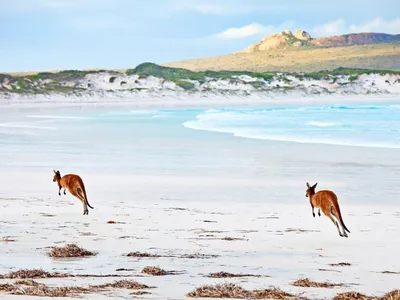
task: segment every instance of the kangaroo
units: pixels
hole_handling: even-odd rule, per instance
[[[314,208],[318,208],[318,215],[321,216],[320,210],[329,218],[330,218],[337,228],[341,237],[348,237],[346,230],[349,234],[350,232],[345,225],[342,218],[338,201],[336,194],[334,192],[327,190],[321,190],[316,193],[315,189],[318,183],[316,183],[312,186],[307,182],[306,184],[307,188],[306,193],[306,197],[310,197],[310,205],[311,203],[313,217],[315,217]],[[333,218],[335,217],[339,222],[342,227],[343,233],[341,233],[338,222]]]
[[[59,171],[53,170],[54,172],[53,182],[57,182],[59,189],[59,194],[61,197],[61,189],[64,188],[64,195],[66,195],[66,188],[74,196],[78,198],[82,202],[84,210],[83,215],[88,215],[89,212],[87,207],[89,206],[91,209],[95,209],[89,203],[87,199],[85,188],[84,184],[80,176],[73,174],[67,174],[62,177]]]

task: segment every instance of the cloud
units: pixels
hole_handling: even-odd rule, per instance
[[[386,21],[380,18],[376,18],[368,22],[358,25],[353,25],[349,26],[350,32],[379,32],[396,34],[400,33],[400,18],[395,19],[390,21]]]
[[[259,35],[259,36],[276,33],[289,29],[294,27],[295,22],[291,21],[286,21],[276,26],[274,25],[263,25],[254,23],[240,27],[235,27],[229,28],[213,36],[216,38],[223,39],[241,39],[246,38],[251,36],[255,36]]]
[[[313,37],[321,37],[353,33],[369,32],[373,32],[395,34],[400,34],[400,17],[392,20],[384,20],[381,18],[376,18],[366,22],[357,24],[349,24],[343,19],[338,19],[334,21],[314,26],[310,31]],[[277,25],[265,25],[256,23],[252,23],[241,27],[231,27],[213,36],[214,38],[225,39],[242,39],[253,36],[258,36],[282,32],[284,30],[289,29],[293,31],[297,29],[303,29],[298,26],[297,27],[295,22],[291,21],[287,21]]]
[[[345,31],[346,24],[344,20],[342,19],[338,19],[338,20],[328,23],[320,25],[315,26],[312,31],[317,36],[328,36],[337,34],[341,33]]]
[[[260,34],[265,31],[266,28],[262,25],[253,23],[253,24],[246,25],[241,27],[235,27],[229,28],[220,33],[216,34],[216,37],[224,39],[239,39],[244,38],[255,35]]]
[[[324,24],[315,26],[312,30],[312,33],[316,36],[324,36],[344,34],[353,33],[370,32],[387,33],[396,34],[400,33],[400,17],[392,20],[384,20],[381,18],[376,18],[369,21],[363,23],[357,24],[347,24],[347,22],[341,19]]]

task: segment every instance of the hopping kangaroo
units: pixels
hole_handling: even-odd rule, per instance
[[[87,207],[93,208],[89,203],[87,199],[85,188],[84,184],[80,176],[73,174],[67,174],[62,177],[59,171],[53,170],[54,172],[53,182],[57,182],[59,189],[59,194],[61,197],[61,189],[64,188],[64,196],[66,193],[66,188],[74,196],[78,198],[82,202],[84,210],[84,215],[87,215],[89,212]]]
[[[328,217],[329,217],[336,226],[339,232],[339,235],[343,237],[348,237],[346,230],[349,234],[350,232],[345,225],[342,218],[338,201],[336,194],[334,192],[327,190],[321,190],[316,193],[315,190],[317,183],[312,186],[307,182],[306,184],[307,188],[306,193],[306,197],[310,197],[310,205],[311,203],[313,217],[315,217],[314,208],[318,208],[318,215],[321,216],[320,210]],[[343,233],[341,233],[338,222],[333,218],[335,218],[339,221],[343,231]]]

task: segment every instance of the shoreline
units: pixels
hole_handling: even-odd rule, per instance
[[[395,94],[351,95],[329,95],[307,96],[297,96],[293,95],[270,97],[272,96],[264,97],[257,95],[243,97],[237,96],[209,96],[207,97],[187,95],[187,98],[178,99],[171,96],[162,96],[155,94],[149,94],[144,97],[132,98],[90,97],[75,97],[53,96],[41,97],[38,99],[27,98],[13,99],[0,98],[0,108],[31,108],[38,107],[42,108],[73,107],[126,107],[138,109],[152,108],[156,109],[175,108],[197,108],[234,107],[260,107],[267,106],[271,107],[284,106],[317,105],[357,105],[380,104],[400,104],[400,95]]]

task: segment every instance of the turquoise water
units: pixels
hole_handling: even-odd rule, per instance
[[[196,119],[187,121],[183,124],[188,128],[229,133],[239,137],[280,141],[287,141],[303,143],[313,143],[387,148],[400,148],[400,105],[364,105],[342,106],[297,107],[254,109],[214,109],[205,111],[196,115]]]
[[[92,194],[95,189],[113,196],[118,190],[116,185],[121,177],[127,178],[119,185],[126,193],[120,193],[120,197],[131,198],[134,183],[148,177],[150,186],[159,186],[159,190],[150,191],[153,196],[187,199],[214,199],[230,201],[266,201],[266,195],[282,202],[304,201],[305,183],[319,181],[323,187],[333,188],[353,201],[398,203],[398,179],[400,174],[399,155],[397,150],[400,146],[400,106],[390,105],[364,106],[324,106],[268,108],[242,108],[136,110],[128,108],[82,108],[2,109],[0,128],[0,175],[7,179],[7,173],[14,174],[10,194],[14,193],[13,185],[18,183],[19,175],[38,176],[36,184],[27,182],[17,192],[24,190],[28,193],[37,188],[37,194],[46,195],[53,192],[52,169],[59,169],[62,174],[69,172],[83,174],[90,182]],[[107,177],[107,182],[112,182],[112,188],[96,182],[97,175]],[[363,147],[338,147],[331,144],[346,145],[358,145]],[[169,185],[166,181],[179,186],[167,191]],[[382,190],[387,191],[383,200],[380,194]],[[362,191],[362,197],[355,196]]]
[[[351,105],[347,106],[321,106],[244,109],[236,108],[199,109],[134,110],[123,108],[88,108],[37,109],[3,112],[1,116],[0,131],[0,165],[5,166],[31,168],[48,167],[55,168],[61,164],[78,164],[82,168],[88,167],[123,172],[125,168],[135,168],[139,173],[141,168],[146,168],[146,172],[166,172],[184,164],[196,164],[195,158],[204,155],[204,146],[196,146],[199,140],[207,138],[210,150],[215,142],[223,145],[220,134],[210,135],[210,132],[225,133],[226,137],[237,139],[248,138],[262,140],[285,141],[300,143],[314,143],[386,148],[400,148],[400,105]],[[200,161],[196,163],[205,167],[214,163],[211,157],[208,161]]]

